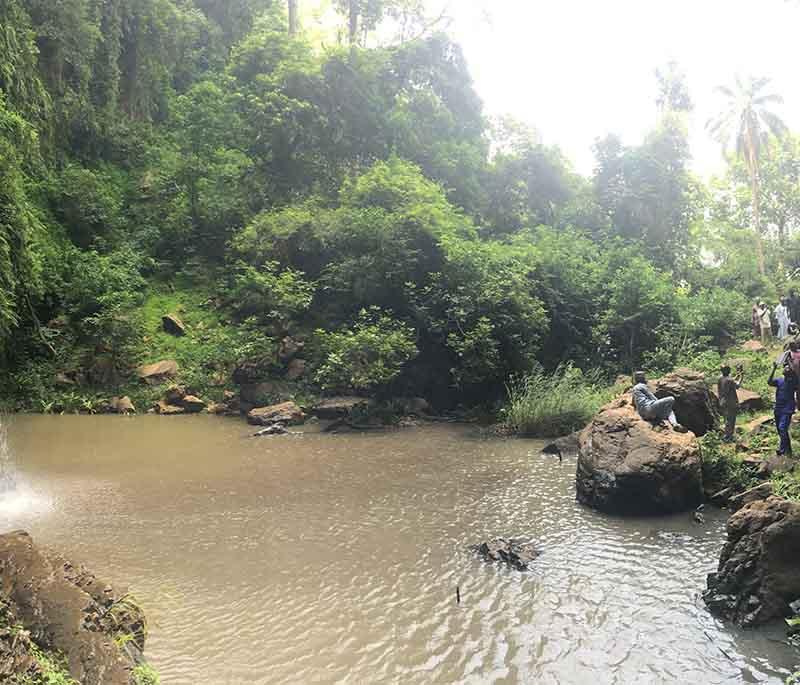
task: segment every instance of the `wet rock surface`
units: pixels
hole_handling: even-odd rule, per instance
[[[497,538],[476,546],[474,550],[489,562],[501,562],[521,571],[528,571],[529,564],[537,558],[540,554],[533,544],[511,539]]]
[[[0,536],[0,601],[7,617],[23,626],[26,634],[21,641],[8,642],[6,634],[0,628],[0,676],[12,668],[23,669],[16,674],[34,670],[26,655],[26,640],[32,640],[45,649],[57,650],[65,655],[70,675],[83,685],[128,685],[132,683],[132,670],[141,657],[145,644],[145,621],[141,610],[119,593],[84,569],[73,565],[61,557],[37,549],[28,533],[18,531]],[[125,649],[118,646],[114,638],[123,635],[128,636]]]
[[[708,589],[703,597],[710,610],[718,616],[742,626],[754,626],[791,614],[790,603],[800,597],[800,504],[789,502],[775,496],[748,503],[730,518],[727,525],[728,539],[722,551],[718,571],[708,576]]]
[[[264,407],[252,409],[247,416],[248,424],[260,426],[270,426],[275,424],[290,425],[299,425],[303,423],[305,419],[305,415],[300,407],[295,402],[285,402],[280,404]]]
[[[668,428],[656,427],[640,418],[628,397],[622,397],[605,406],[579,435],[580,446],[576,476],[577,496],[581,503],[604,512],[618,514],[652,515],[688,511],[698,506],[703,498],[700,449],[695,436],[690,433],[678,433]]]

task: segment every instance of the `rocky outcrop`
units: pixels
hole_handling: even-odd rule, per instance
[[[679,369],[654,382],[653,391],[657,398],[675,397],[674,411],[679,422],[698,437],[702,436],[717,427],[719,420],[719,403],[705,379],[703,374],[687,369]]]
[[[504,538],[499,538],[483,543],[474,548],[487,562],[501,562],[507,564],[520,571],[528,571],[529,564],[540,555],[534,545]]]
[[[713,613],[742,626],[751,626],[765,623],[776,618],[790,615],[789,604],[800,597],[800,505],[775,497],[770,497],[746,505],[729,519],[727,526],[728,539],[722,551],[718,571],[708,576],[708,589],[704,596],[704,600]]]
[[[604,407],[580,434],[576,480],[578,500],[584,504],[607,513],[651,515],[685,511],[695,508],[703,499],[700,449],[695,436],[690,433],[678,433],[667,428],[656,427],[640,418],[629,398],[623,397]]]
[[[253,409],[247,415],[248,424],[260,426],[269,426],[277,424],[288,425],[298,425],[303,423],[305,419],[305,415],[300,407],[295,402],[285,402],[280,404]]]
[[[64,559],[37,550],[29,534],[19,531],[0,536],[0,598],[8,614],[23,626],[29,638],[45,649],[57,650],[65,655],[70,675],[83,685],[133,685],[132,671],[145,645],[145,620],[140,610],[122,595],[84,569],[75,567]],[[23,655],[18,653],[10,655],[21,668],[32,668]],[[3,662],[7,655],[7,648],[0,645],[0,673],[7,669]],[[126,636],[124,648],[118,646],[114,638]],[[5,641],[0,628],[0,642]]]
[[[173,379],[177,376],[179,370],[177,362],[170,360],[166,360],[143,366],[137,369],[137,374],[140,379],[150,385],[159,385]]]
[[[339,420],[349,418],[354,410],[359,407],[368,408],[374,404],[371,399],[359,397],[347,397],[343,396],[326,399],[317,404],[312,408],[311,413],[319,419],[328,420]]]
[[[176,314],[167,314],[162,317],[162,327],[165,332],[176,337],[182,337],[186,335],[186,326]]]

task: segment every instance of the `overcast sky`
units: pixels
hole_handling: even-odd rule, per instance
[[[722,107],[713,90],[716,85],[731,83],[736,73],[773,78],[773,90],[784,96],[786,103],[779,111],[791,129],[800,130],[799,63],[800,3],[792,0],[608,0],[438,0],[448,5],[454,22],[449,30],[464,48],[478,90],[489,114],[509,114],[536,127],[546,143],[559,144],[581,173],[593,171],[592,142],[611,131],[622,136],[625,143],[636,144],[656,121],[654,69],[674,59],[685,69],[696,108],[691,125],[693,168],[705,177],[722,166],[720,147],[707,137],[704,123]]]

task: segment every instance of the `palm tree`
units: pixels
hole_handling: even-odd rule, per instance
[[[727,151],[728,144],[733,136],[736,143],[736,156],[743,159],[749,175],[751,184],[753,216],[758,263],[761,274],[765,273],[764,251],[761,236],[760,193],[760,166],[763,150],[768,147],[769,133],[779,137],[788,129],[783,121],[769,109],[770,105],[783,104],[783,99],[780,95],[764,92],[771,80],[767,78],[750,78],[744,81],[737,75],[734,88],[720,86],[715,90],[727,99],[726,108],[720,115],[707,123],[707,129],[714,138],[723,145],[723,151]]]

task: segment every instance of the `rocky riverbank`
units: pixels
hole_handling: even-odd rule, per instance
[[[52,683],[78,683],[82,685],[153,685],[159,679],[143,658],[147,634],[147,623],[143,612],[128,594],[116,590],[89,572],[58,555],[38,548],[28,533],[17,531],[0,536],[0,682],[25,684]]]

